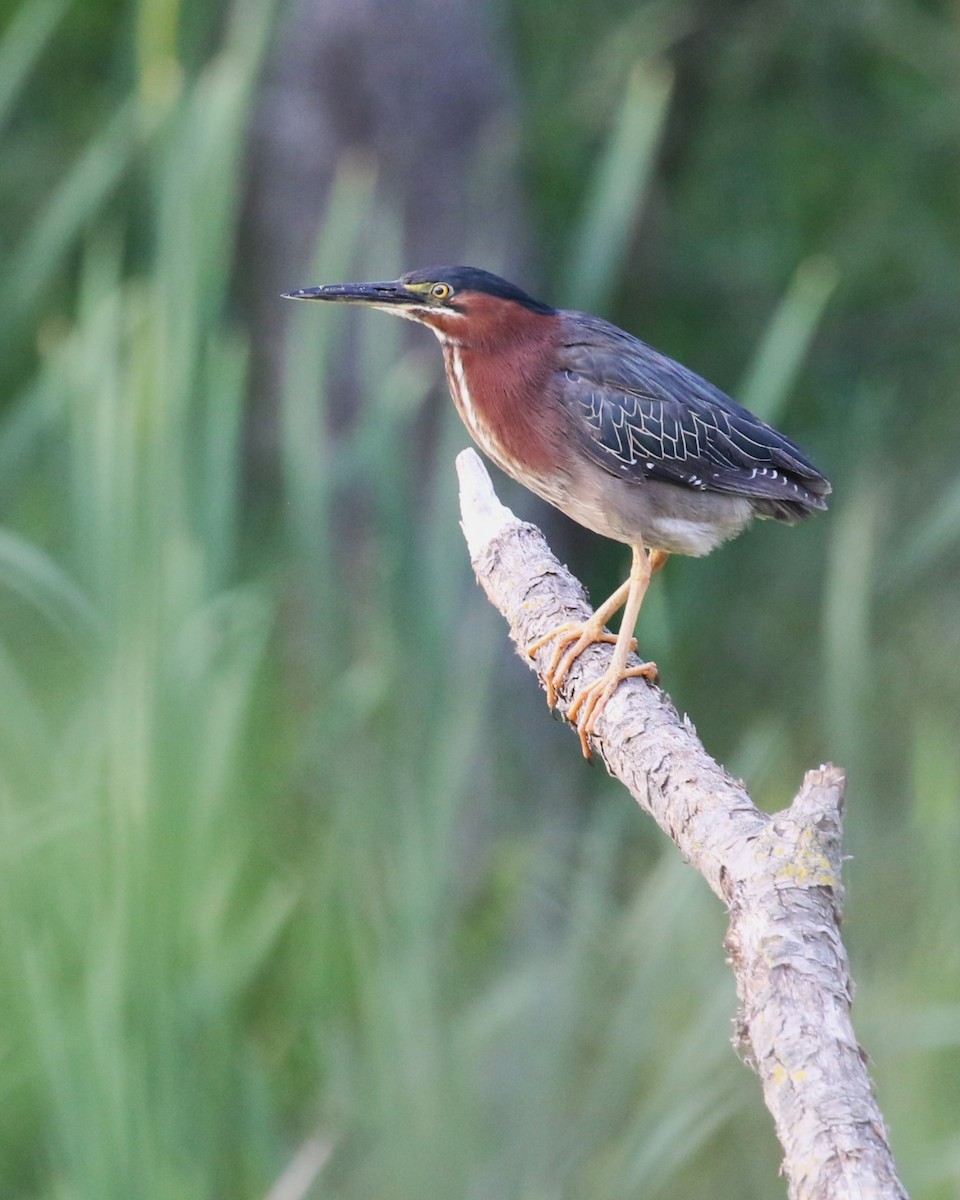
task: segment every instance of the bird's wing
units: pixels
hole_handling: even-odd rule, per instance
[[[731,493],[786,506],[777,514],[789,519],[826,506],[824,499],[831,487],[794,444],[698,375],[607,322],[577,314],[577,322],[569,322],[556,361],[556,385],[571,419],[572,431],[586,455],[611,474],[637,482],[652,477],[696,490]]]

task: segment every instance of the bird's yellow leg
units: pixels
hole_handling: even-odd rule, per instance
[[[653,681],[658,673],[655,663],[648,662],[636,667],[626,667],[626,661],[634,645],[633,633],[639,613],[652,573],[663,565],[667,556],[661,551],[652,551],[649,556],[642,546],[634,546],[630,576],[626,585],[628,589],[622,621],[611,662],[599,679],[584,688],[575,696],[567,715],[571,722],[576,721],[584,756],[589,759],[591,755],[588,739],[602,710],[623,679],[641,676]]]
[[[543,677],[546,686],[548,706],[552,708],[556,702],[556,692],[576,658],[587,646],[599,643],[615,644],[618,637],[605,629],[606,622],[625,604],[629,593],[630,582],[629,578],[584,622],[567,622],[554,629],[528,646],[525,650],[531,657],[547,643],[556,638],[557,642],[552,660]]]

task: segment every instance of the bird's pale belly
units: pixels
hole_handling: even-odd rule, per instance
[[[659,549],[672,554],[702,556],[742,532],[756,513],[748,498],[687,489],[659,480],[629,482],[612,476],[589,472],[576,479],[557,477],[545,480],[522,477],[519,481],[583,526],[603,536],[631,545],[642,543],[647,549]]]

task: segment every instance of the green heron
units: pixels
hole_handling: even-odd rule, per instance
[[[608,642],[616,646],[606,671],[574,697],[567,715],[577,726],[585,756],[598,716],[622,679],[633,676],[658,677],[654,663],[627,666],[638,614],[651,577],[671,554],[702,555],[741,532],[754,517],[793,523],[825,508],[831,486],[796,445],[698,375],[610,323],[583,313],[555,309],[487,271],[459,266],[413,271],[395,281],[328,285],[285,293],[286,298],[366,305],[430,326],[441,343],[449,389],[460,416],[482,450],[505,472],[588,529],[632,547],[630,576],[585,622],[562,625],[527,648],[531,655],[554,639],[556,648],[544,676],[549,705],[576,659],[591,643]],[[607,633],[605,623],[623,607],[619,635]]]

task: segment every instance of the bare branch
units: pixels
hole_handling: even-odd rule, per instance
[[[735,1045],[759,1075],[784,1153],[783,1169],[792,1200],[901,1200],[907,1195],[897,1176],[883,1121],[849,1015],[853,987],[840,934],[842,805],[845,773],[830,764],[808,773],[790,808],[771,816],[758,810],[745,790],[707,754],[689,720],[680,718],[666,694],[640,678],[623,682],[599,718],[592,747],[728,907],[730,923],[726,941],[740,999]],[[551,660],[550,644],[531,659],[524,648],[564,621],[582,621],[591,611],[581,584],[555,559],[538,528],[520,521],[498,501],[480,458],[470,449],[459,455],[462,525],[478,581],[507,621],[519,654],[540,672]],[[564,715],[582,683],[599,675],[611,650],[597,645],[582,653],[559,691],[558,708]]]

